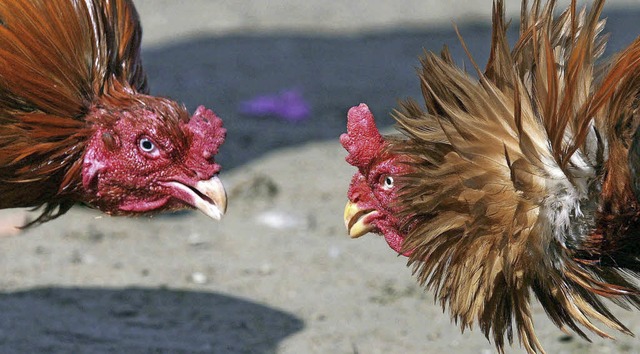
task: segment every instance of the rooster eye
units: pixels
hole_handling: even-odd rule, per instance
[[[394,185],[394,181],[393,177],[389,176],[386,176],[384,180],[383,187],[383,188],[387,190],[392,188]]]
[[[143,152],[148,153],[154,155],[157,151],[157,149],[155,145],[150,139],[147,138],[143,138],[139,140],[139,147]]]

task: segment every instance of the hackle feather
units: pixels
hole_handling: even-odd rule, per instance
[[[95,106],[104,107],[115,106],[118,101],[137,93],[144,94],[148,90],[140,59],[141,29],[137,13],[130,0],[9,0],[0,1],[0,196],[0,208],[15,207],[44,207],[38,221],[47,221],[67,211],[73,203],[69,197],[77,187],[81,170],[83,149],[91,127],[84,119]]]

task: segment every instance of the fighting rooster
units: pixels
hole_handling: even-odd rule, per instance
[[[42,212],[34,222],[43,222],[64,214],[76,202],[87,204],[109,214],[128,215],[193,207],[216,219],[220,218],[226,207],[226,192],[217,176],[221,167],[213,160],[226,135],[221,120],[211,111],[199,106],[191,119],[184,106],[166,98],[150,96],[140,58],[141,27],[134,5],[128,0],[0,0],[0,196],[0,208],[26,207],[41,208]]]
[[[610,337],[597,323],[630,335],[630,331],[611,314],[603,302],[604,298],[626,308],[640,305],[638,281],[640,265],[640,38],[602,64],[596,60],[602,55],[606,40],[601,34],[605,22],[599,19],[605,1],[596,0],[588,11],[577,12],[575,3],[554,19],[554,2],[522,4],[520,35],[512,49],[507,41],[503,0],[494,2],[492,39],[489,62],[483,72],[474,64],[478,79],[455,66],[446,47],[439,56],[428,52],[421,60],[419,76],[426,109],[409,99],[393,114],[404,137],[381,137],[365,104],[349,110],[347,133],[340,138],[348,153],[347,161],[358,168],[350,186],[344,220],[350,235],[355,238],[370,231],[382,234],[395,251],[407,256],[420,283],[430,289],[463,330],[477,323],[484,334],[503,352],[505,337],[512,344],[514,330],[528,353],[544,351],[534,332],[530,302],[533,293],[555,325],[587,337],[584,328],[603,337]]]

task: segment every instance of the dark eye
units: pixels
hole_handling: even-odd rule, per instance
[[[138,145],[140,150],[152,156],[156,156],[160,153],[159,152],[156,146],[149,138],[144,137],[139,140]]]
[[[391,189],[394,185],[394,181],[393,177],[389,176],[386,176],[384,179],[383,184],[383,188],[387,190]]]
[[[154,150],[155,149],[155,145],[149,139],[145,138],[144,138],[140,140],[139,145],[142,150],[146,152],[150,152]]]

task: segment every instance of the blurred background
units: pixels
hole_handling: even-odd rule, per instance
[[[224,147],[234,154],[221,157],[227,167],[233,167],[272,149],[317,140],[335,139],[344,130],[346,109],[366,101],[383,127],[392,124],[389,114],[399,99],[419,96],[419,85],[414,73],[423,50],[439,51],[446,43],[461,66],[469,63],[452,26],[456,24],[475,59],[481,66],[486,62],[490,40],[491,0],[461,1],[416,0],[394,1],[207,1],[140,0],[136,2],[144,26],[143,53],[153,92],[172,96],[185,102],[193,110],[197,104],[208,104],[225,119],[231,138]],[[265,95],[281,95],[291,91],[301,97],[310,107],[309,114],[292,126],[291,121],[267,115],[261,119],[243,113],[242,104]],[[638,0],[617,0],[606,2],[605,17],[611,18],[605,30],[612,33],[608,54],[628,43],[637,35],[636,18],[640,4]],[[514,22],[512,37],[516,37],[520,8],[519,1],[507,1],[507,16]],[[564,9],[570,0],[560,0],[557,9]],[[589,2],[578,0],[578,6],[582,7]],[[268,129],[272,134],[261,134]]]
[[[352,106],[367,102],[384,132],[393,132],[390,114],[400,98],[421,97],[415,71],[422,51],[439,51],[446,43],[459,65],[469,64],[451,24],[456,23],[478,65],[486,63],[490,41],[491,0],[462,1],[414,0],[381,1],[259,0],[223,1],[203,0],[135,0],[143,26],[143,59],[152,92],[184,102],[191,111],[202,104],[214,110],[223,120],[229,134],[217,160],[224,166],[221,176],[229,195],[229,209],[222,221],[216,223],[194,211],[148,218],[113,218],[79,207],[56,220],[12,236],[0,236],[0,353],[342,353],[495,353],[495,349],[476,328],[462,334],[431,296],[417,285],[404,258],[396,256],[379,236],[369,235],[353,241],[347,237],[342,218],[348,185],[355,168],[347,164],[337,137],[346,130],[346,111]],[[548,353],[639,353],[639,339],[618,335],[618,342],[594,338],[593,344],[555,328],[538,305],[534,303],[536,329]],[[639,34],[640,0],[607,1],[603,17],[609,18],[605,31],[611,33],[607,55],[626,46]],[[635,334],[640,333],[640,314],[617,309],[613,311]],[[515,38],[519,13],[519,1],[508,1],[507,9]],[[507,353],[521,352],[517,342]],[[562,0],[557,8],[564,8],[570,1]]]
[[[418,29],[425,30],[443,27],[449,29],[452,21],[459,23],[474,23],[486,24],[491,16],[491,0],[411,0],[393,1],[377,0],[329,1],[313,0],[305,1],[283,0],[268,1],[258,0],[233,1],[203,0],[178,1],[166,0],[137,0],[136,5],[144,21],[146,31],[144,41],[146,45],[170,42],[191,36],[221,36],[229,34],[248,33],[260,34],[271,33],[302,33],[310,35],[337,35],[405,29]],[[606,2],[607,11],[623,11],[635,9],[640,5],[637,0],[611,0]],[[507,13],[517,19],[520,9],[520,1],[507,1]],[[556,8],[565,8],[571,0],[558,0]],[[591,1],[577,0],[578,6],[589,5]]]

